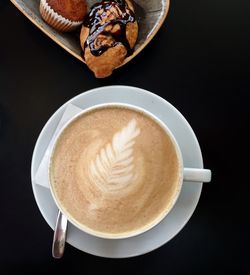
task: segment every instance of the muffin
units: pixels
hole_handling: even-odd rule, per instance
[[[132,54],[138,35],[138,24],[136,20],[132,3],[128,0],[103,0],[103,1],[92,6],[89,13],[85,18],[80,35],[80,41],[83,52],[82,56],[88,66],[94,73],[97,78],[103,78],[112,74],[113,70],[121,65],[124,61],[126,57]]]
[[[51,26],[59,31],[66,32],[72,31],[74,30],[83,23],[83,20],[87,12],[87,6],[85,0],[40,0],[40,13],[45,22]]]

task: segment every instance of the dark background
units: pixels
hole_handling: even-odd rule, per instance
[[[111,77],[101,80],[95,79],[86,66],[72,57],[47,37],[28,20],[7,0],[1,0],[0,5],[0,179],[1,186],[0,197],[0,234],[1,238],[0,255],[0,270],[5,274],[34,272],[38,273],[70,270],[70,274],[90,274],[91,270],[112,274],[131,273],[138,271],[142,274],[211,274],[215,272],[245,274],[250,274],[249,259],[249,165],[249,133],[250,53],[250,0],[203,0],[172,0],[169,14],[160,31],[146,49],[130,63],[117,71]],[[203,154],[205,166],[213,171],[213,181],[209,184],[205,184],[198,207],[189,222],[179,234],[167,244],[153,252],[136,258],[116,260],[94,257],[67,245],[63,260],[54,260],[51,256],[51,244],[53,233],[39,212],[32,193],[30,178],[30,169],[32,152],[37,138],[43,126],[56,109],[75,95],[92,88],[113,84],[130,85],[144,88],[163,97],[179,109],[192,126],[198,138]]]

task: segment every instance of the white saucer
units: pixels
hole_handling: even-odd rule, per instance
[[[114,102],[126,103],[142,107],[154,114],[166,123],[175,136],[183,155],[184,167],[203,168],[203,162],[200,147],[195,135],[192,129],[181,113],[165,100],[158,96],[145,90],[133,87],[125,86],[108,86],[91,90],[83,93],[73,98],[58,109],[49,120],[44,127],[37,140],[33,154],[31,171],[32,185],[35,198],[38,206],[43,216],[52,229],[54,228],[58,210],[48,189],[34,183],[34,177],[50,140],[65,109],[67,103],[71,103],[83,109],[96,104]],[[67,242],[73,246],[85,252],[99,256],[113,258],[120,258],[136,256],[149,252],[165,244],[181,230],[190,218],[197,205],[202,189],[202,183],[188,183],[184,182],[180,196],[176,204],[172,210],[162,222],[152,229],[140,235],[126,239],[120,240],[107,240],[91,236],[82,232],[71,224],[68,227]]]

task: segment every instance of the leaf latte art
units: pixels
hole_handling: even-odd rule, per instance
[[[98,185],[101,189],[106,188],[109,190],[116,190],[124,187],[137,177],[134,171],[134,165],[133,146],[134,146],[136,137],[140,134],[140,130],[137,126],[136,120],[132,118],[129,122],[126,127],[122,128],[122,130],[114,134],[113,138],[111,143],[106,144],[100,151],[95,160],[91,162],[89,172],[89,178]]]

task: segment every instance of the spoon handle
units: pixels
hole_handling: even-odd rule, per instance
[[[53,257],[58,259],[62,257],[64,252],[66,238],[67,226],[67,219],[59,210],[56,223],[54,233],[52,248],[52,255]]]

